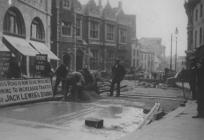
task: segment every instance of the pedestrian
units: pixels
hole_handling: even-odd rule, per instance
[[[123,80],[126,73],[125,68],[120,64],[120,60],[118,58],[115,62],[114,66],[112,68],[112,79],[110,91],[110,96],[113,96],[114,88],[115,84],[117,85],[117,89],[116,93],[117,91],[116,97],[119,97],[120,95],[120,84],[122,80]]]
[[[198,80],[197,78],[198,91],[196,99],[197,99],[197,115],[192,117],[195,118],[204,118],[204,58],[200,59],[200,62],[198,62],[196,68],[197,66],[197,70]]]
[[[55,96],[57,94],[57,90],[58,86],[60,83],[61,81],[62,85],[62,88],[63,94],[67,94],[67,89],[66,91],[67,86],[66,79],[67,81],[68,70],[69,72],[68,67],[65,63],[63,63],[56,69],[55,73],[56,77],[56,79],[53,92],[53,96]]]
[[[50,78],[51,83],[52,85],[52,78],[54,74],[54,72],[52,70],[51,64],[47,61],[46,60],[44,67],[45,65],[45,67],[41,74],[42,74],[42,76],[46,78]]]
[[[192,95],[192,99],[195,100],[196,100],[196,71],[195,60],[193,60],[193,62],[191,64],[189,72],[189,79],[190,77],[189,82],[190,88]]]
[[[8,79],[17,78],[21,78],[21,71],[18,61],[17,63],[17,59],[15,57],[11,57],[11,59],[9,61],[9,65],[8,69],[7,76]]]

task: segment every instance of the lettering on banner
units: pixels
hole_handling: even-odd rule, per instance
[[[0,81],[0,105],[5,105],[9,104],[25,102],[30,101],[34,101],[36,100],[48,98],[53,96],[51,83],[50,79],[31,79],[27,80],[10,80]]]

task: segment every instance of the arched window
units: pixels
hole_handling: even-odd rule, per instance
[[[44,28],[42,22],[39,18],[35,17],[37,18],[34,18],[31,24],[31,39],[35,40],[44,41],[45,39],[45,35]]]
[[[9,8],[5,15],[4,19],[3,28],[5,34],[9,34],[21,36],[25,37],[25,24],[22,16],[20,12],[17,8],[13,7]]]

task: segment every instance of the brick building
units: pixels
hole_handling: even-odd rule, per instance
[[[73,71],[76,63],[76,70],[78,70],[85,66],[89,66],[91,70],[95,70],[110,71],[110,70],[115,58],[117,57],[121,59],[128,68],[131,64],[131,49],[132,39],[136,40],[136,16],[132,15],[126,15],[122,8],[122,4],[120,1],[117,8],[113,8],[108,1],[105,6],[102,6],[102,1],[100,0],[98,4],[93,0],[89,0],[88,4],[82,5],[79,1],[67,0],[52,0],[52,32],[52,49],[57,55],[61,59],[66,58],[65,56],[71,58],[70,66]]]
[[[188,28],[187,26],[188,34],[188,48],[186,54],[187,52],[187,67],[189,67],[190,63],[190,59],[192,52],[193,52],[198,48],[204,45],[204,11],[203,7],[204,3],[204,0],[186,0],[185,5],[184,4],[188,18]]]
[[[4,46],[8,49],[7,51],[11,52],[13,56],[15,56],[19,63],[21,67],[23,74],[29,76],[34,74],[35,62],[35,58],[36,54],[47,54],[49,59],[57,60],[58,58],[49,50],[50,46],[50,28],[51,6],[51,1],[49,0],[0,0],[0,37],[1,45],[0,47]]]

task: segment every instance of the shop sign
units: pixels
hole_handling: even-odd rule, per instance
[[[49,78],[47,79],[29,79],[23,80],[25,79],[19,80],[4,80],[0,81],[0,106],[13,104],[18,103],[22,103],[31,101],[35,101],[43,99],[51,98],[53,95],[51,83],[50,79]]]
[[[37,54],[36,57],[36,67],[35,65],[36,69],[36,73],[38,74],[41,74],[45,69],[45,65],[47,61],[48,57],[46,54]]]
[[[9,52],[1,52],[0,50],[0,77],[4,77],[6,72],[8,71],[9,63],[9,61],[11,57],[11,53]]]

